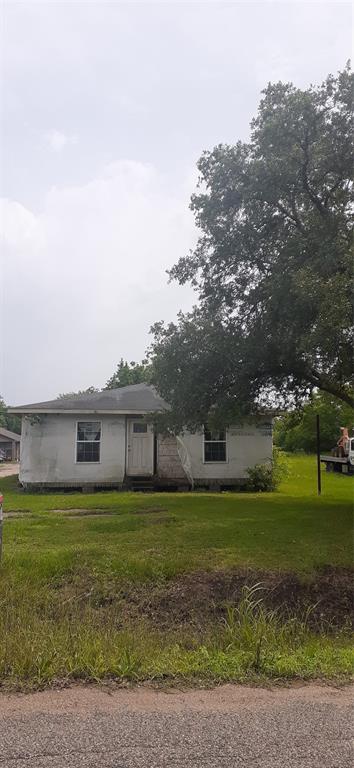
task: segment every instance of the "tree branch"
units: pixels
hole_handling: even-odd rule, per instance
[[[339,177],[337,181],[330,187],[325,196],[324,201],[324,205],[327,210],[328,203],[331,196],[336,190],[340,185],[342,181],[342,177]]]
[[[308,151],[309,147],[308,134],[306,134],[305,140],[304,144],[301,145],[304,152],[305,159],[302,167],[301,172],[302,180],[304,189],[319,212],[323,219],[328,219],[329,212],[320,199],[311,188],[309,183],[308,176],[307,172],[310,160]]]
[[[303,235],[305,235],[306,231],[301,221],[297,215],[296,212],[296,208],[293,213],[289,212],[285,206],[283,206],[280,202],[276,202],[278,203],[275,203],[275,207],[280,211],[288,218],[293,222]]]
[[[294,219],[297,223],[298,227],[302,233],[302,234],[307,235],[306,230],[301,220],[297,210],[295,201],[295,197],[293,194],[291,201],[292,212],[293,214]]]
[[[354,396],[346,389],[340,386],[325,374],[319,372],[312,368],[308,375],[309,382],[321,390],[333,395],[342,401],[354,408]]]

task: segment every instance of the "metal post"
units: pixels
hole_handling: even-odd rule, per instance
[[[321,473],[320,450],[320,417],[317,413],[316,418],[316,427],[317,449],[317,483],[318,495],[321,496]]]

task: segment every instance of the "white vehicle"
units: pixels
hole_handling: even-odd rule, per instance
[[[354,437],[349,436],[347,428],[341,428],[342,434],[340,439],[338,440],[336,448],[332,450],[330,455],[321,455],[320,458],[321,462],[325,464],[327,472],[339,472],[345,474],[354,474]]]

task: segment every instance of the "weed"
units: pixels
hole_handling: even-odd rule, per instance
[[[316,606],[308,606],[302,616],[291,616],[286,620],[281,618],[285,611],[267,609],[264,604],[264,594],[267,588],[260,582],[250,586],[244,586],[242,592],[242,598],[237,606],[226,606],[226,617],[221,620],[225,630],[226,650],[247,648],[250,654],[250,667],[259,673],[266,665],[268,653],[272,657],[275,649],[287,650],[297,648],[306,643],[312,635],[307,626],[310,616]]]

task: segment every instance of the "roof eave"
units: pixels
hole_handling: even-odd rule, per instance
[[[75,408],[69,409],[37,409],[33,408],[29,409],[22,408],[18,410],[15,408],[9,408],[7,412],[13,415],[25,415],[48,414],[58,415],[61,414],[76,414],[115,415],[147,415],[153,413],[161,413],[164,409],[152,409],[147,410],[139,409],[130,409],[126,410],[112,409],[79,409]]]

